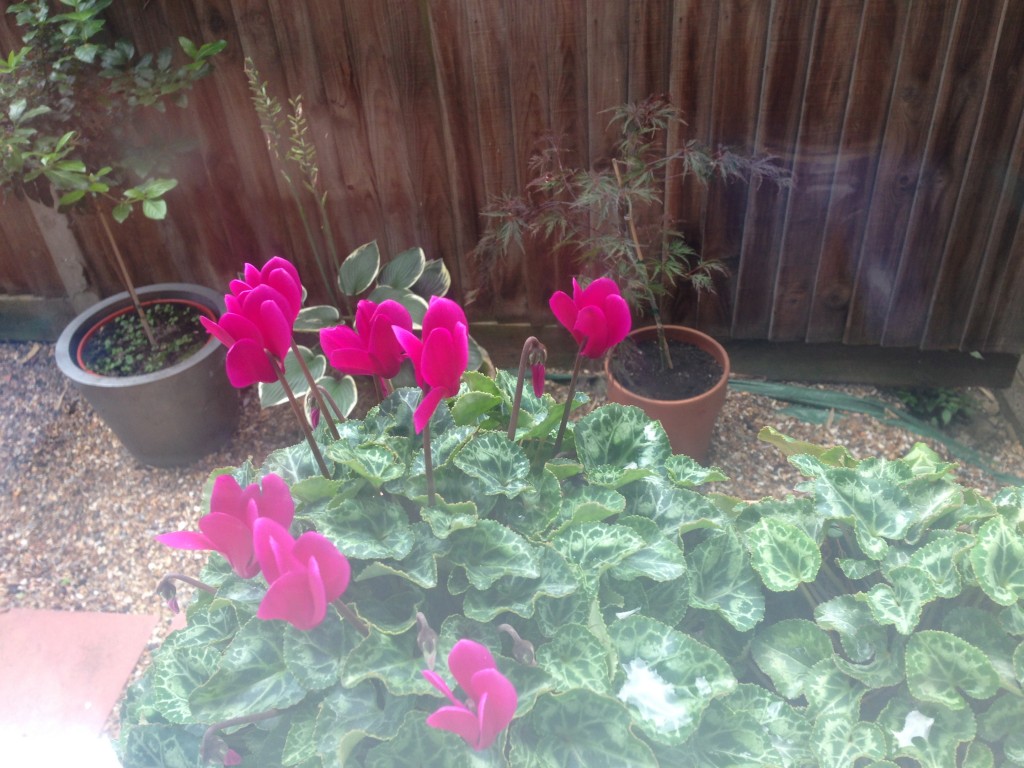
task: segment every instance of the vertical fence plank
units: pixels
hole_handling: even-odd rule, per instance
[[[628,95],[628,52],[629,30],[628,17],[629,5],[618,0],[586,0],[587,14],[587,67],[589,134],[589,154],[591,163],[608,159],[617,134],[609,124],[610,115],[608,111],[624,103]]]
[[[882,337],[914,196],[921,172],[923,155],[956,5],[946,0],[915,0],[907,21],[877,173],[844,338],[849,344],[879,344]]]
[[[909,6],[904,0],[869,0],[865,5],[846,115],[843,126],[829,207],[825,218],[820,259],[814,289],[806,338],[807,342],[841,342],[844,334],[867,217],[892,90],[891,73],[895,71]]]
[[[794,0],[774,6],[765,58],[765,77],[760,99],[757,133],[754,148],[755,153],[777,156],[790,170],[794,160],[809,58],[812,46],[817,0]],[[770,332],[776,277],[787,206],[791,193],[766,184],[750,188],[745,214],[741,256],[737,277],[736,303],[732,315],[733,333],[740,337],[766,338]],[[800,185],[804,182],[798,177],[794,184]],[[746,147],[740,144],[739,151],[746,151]]]
[[[975,286],[981,283],[987,238],[978,234],[992,231],[1005,175],[1010,169],[1009,161],[1024,109],[1024,92],[1017,72],[1024,49],[1024,4],[1010,1],[1005,7],[998,44],[992,46],[995,51],[970,155],[945,248],[935,291],[931,295],[931,308],[925,332],[924,345],[939,348],[959,345],[969,319],[972,302],[978,299],[987,302],[989,297],[976,295]]]
[[[1003,0],[973,0],[960,4],[941,89],[932,120],[932,126],[924,161],[923,175],[917,189],[895,287],[891,298],[882,340],[883,345],[916,346],[921,343],[927,322],[928,300],[936,285],[941,256],[959,195],[977,124],[983,93],[979,85],[987,80],[1004,4]]]
[[[850,82],[864,6],[861,0],[833,0],[819,5],[802,105],[794,168],[796,183],[790,192],[780,251],[771,315],[770,338],[780,341],[803,340],[808,334],[808,323],[817,273],[820,266],[828,263],[833,255],[822,250],[824,226],[835,185],[837,153],[848,102]]]

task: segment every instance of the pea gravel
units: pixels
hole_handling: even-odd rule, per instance
[[[258,464],[274,448],[299,442],[301,433],[286,407],[261,412],[254,391],[241,392],[242,418],[239,430],[228,446],[187,468],[157,469],[137,464],[93,411],[57,371],[52,345],[0,342],[0,613],[15,607],[143,613],[156,613],[160,616],[152,647],[166,635],[172,616],[152,590],[165,572],[198,573],[206,554],[173,550],[154,542],[154,534],[193,527],[203,514],[202,490],[211,468],[238,465],[250,457]],[[906,453],[919,437],[857,414],[837,414],[829,425],[810,425],[778,413],[786,405],[761,396],[731,391],[716,429],[710,460],[732,478],[714,489],[746,499],[786,495],[801,478],[777,451],[755,438],[762,427],[770,424],[793,437],[818,443],[846,445],[856,457],[880,456],[893,459]],[[970,391],[977,405],[975,419],[955,436],[976,448],[1000,471],[1024,477],[1024,450],[999,412],[995,397],[983,390]],[[962,467],[958,473],[959,482],[992,494],[1002,485],[977,467]],[[895,400],[870,386],[832,386],[849,394]],[[599,377],[584,378],[583,386],[599,404],[604,398]],[[942,445],[931,446],[947,457]]]

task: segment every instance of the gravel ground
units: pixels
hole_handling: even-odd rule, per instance
[[[151,613],[161,616],[152,644],[165,637],[172,616],[152,590],[166,572],[198,573],[206,554],[173,550],[153,542],[156,533],[194,527],[201,514],[202,489],[211,468],[237,465],[250,457],[258,464],[273,448],[298,442],[302,436],[287,407],[261,411],[253,391],[243,392],[243,418],[238,433],[227,447],[190,467],[169,470],[144,467],[133,460],[80,396],[59,376],[51,345],[0,343],[0,577],[0,613],[13,607]],[[875,455],[896,459],[921,438],[862,415],[839,415],[828,425],[808,425],[778,412],[786,405],[761,396],[731,391],[716,430],[710,460],[733,479],[714,488],[745,499],[785,495],[800,478],[776,450],[756,440],[760,427],[771,425],[794,437],[824,444],[844,444],[859,458]],[[1024,450],[998,412],[997,400],[984,390],[971,390],[978,407],[975,419],[955,434],[1002,471],[1024,477]],[[992,495],[1002,484],[976,467],[959,469],[959,481]],[[896,400],[870,386],[831,387],[855,395]],[[600,379],[591,376],[584,384],[599,403],[603,396]],[[931,444],[941,454],[948,455],[942,445]]]

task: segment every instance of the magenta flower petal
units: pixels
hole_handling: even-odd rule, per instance
[[[445,328],[436,328],[428,336],[424,336],[422,357],[420,363],[420,369],[424,379],[431,386],[449,388],[453,378],[457,381],[465,369],[465,357],[457,349],[451,332]]]
[[[339,552],[333,543],[321,534],[311,531],[303,534],[297,539],[291,555],[299,561],[316,565],[328,602],[335,600],[345,592],[350,581],[351,569],[347,558]]]
[[[297,569],[299,564],[292,555],[295,543],[288,530],[272,519],[259,517],[253,526],[252,531],[254,551],[261,570],[268,583],[272,583],[286,573]]]
[[[435,672],[431,670],[421,670],[422,675],[437,689],[445,695],[455,706],[465,706],[457,700],[445,681]]]
[[[590,358],[600,358],[609,347],[607,343],[608,333],[607,321],[603,312],[597,307],[588,305],[581,308],[576,321],[576,329],[584,339],[582,350],[583,355]]]
[[[260,515],[274,520],[287,529],[290,526],[294,518],[295,507],[289,487],[283,479],[274,473],[270,473],[262,478],[262,495],[259,501]]]
[[[424,395],[419,405],[414,413],[414,426],[416,434],[420,434],[427,425],[440,403],[445,397],[445,392],[440,388],[433,388]]]
[[[232,337],[217,323],[204,316],[200,316],[200,322],[209,334],[213,336],[225,346],[229,347],[235,343],[235,339]]]
[[[576,323],[578,312],[577,306],[569,296],[561,291],[557,291],[549,298],[549,306],[556,318],[573,336],[575,340],[579,343],[581,339],[577,338]]]
[[[455,302],[447,298],[431,296],[422,324],[422,334],[425,339],[435,328],[445,328],[452,329],[458,323],[468,326],[468,322],[462,308]]]
[[[200,533],[191,531],[182,531],[161,534],[154,536],[155,540],[167,546],[174,548],[186,550],[211,550],[215,548],[212,542],[204,535]]]
[[[572,298],[560,291],[554,293],[548,302],[556,318],[571,334],[580,347],[580,353],[586,357],[599,358],[628,335],[632,321],[628,307],[614,281],[608,278],[599,278],[583,289],[574,278]]]
[[[464,706],[443,706],[427,717],[426,722],[429,727],[450,731],[462,737],[465,741],[476,749],[480,739],[480,728],[476,714]]]
[[[484,669],[496,669],[496,663],[492,654],[486,646],[468,639],[460,639],[454,646],[448,657],[448,666],[459,685],[471,698],[476,699],[479,693],[473,686],[473,678],[476,673]]]
[[[306,571],[294,571],[283,575],[271,583],[257,611],[257,617],[263,620],[284,620],[292,624],[298,629],[307,631],[318,625],[325,617],[325,611],[318,616],[314,597],[309,587],[309,581]]]
[[[259,309],[260,327],[264,337],[266,348],[279,360],[284,360],[291,346],[293,321],[288,320],[279,304],[269,300],[262,302]]]
[[[228,560],[236,574],[243,578],[250,578],[260,571],[254,555],[252,529],[244,522],[230,515],[221,513],[210,513],[199,520],[199,528],[213,544],[212,548],[221,553]]]
[[[478,749],[486,749],[491,745],[499,733],[508,726],[515,714],[518,704],[518,698],[516,690],[512,683],[495,668],[479,670],[473,677],[473,688],[480,692],[477,702],[477,711],[479,726],[479,736]]]
[[[249,339],[243,339],[229,348],[226,357],[226,370],[230,383],[237,388],[244,388],[258,382],[270,383],[278,380],[274,366],[268,358],[263,347]]]
[[[546,370],[544,363],[540,363],[531,366],[531,375],[533,390],[537,398],[541,398],[544,392]]]
[[[632,328],[632,320],[629,308],[626,302],[619,294],[606,297],[603,306],[608,325],[608,338],[610,346],[614,346],[626,338]]]

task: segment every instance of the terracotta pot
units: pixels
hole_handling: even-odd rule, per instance
[[[74,318],[57,341],[55,355],[58,368],[73,384],[133,456],[142,463],[162,467],[188,464],[221,447],[233,434],[239,419],[238,395],[227,379],[224,365],[226,349],[212,337],[207,344],[190,357],[156,373],[122,377],[103,376],[85,369],[78,361],[80,345],[105,320],[131,306],[128,293],[120,293],[96,304]],[[168,299],[201,305],[214,318],[223,311],[223,300],[220,294],[202,286],[179,283],[165,283],[140,288],[137,293],[143,303]]]
[[[730,366],[729,358],[724,348],[710,336],[696,330],[681,326],[663,326],[667,338],[696,346],[711,355],[723,369],[722,376],[711,389],[699,396],[676,400],[658,400],[645,397],[624,388],[613,376],[610,369],[610,356],[604,361],[608,402],[640,407],[653,419],[659,420],[665,429],[674,452],[687,455],[703,464],[707,460],[714,424],[725,402]],[[657,337],[656,326],[648,326],[633,331],[629,336],[638,342]]]

